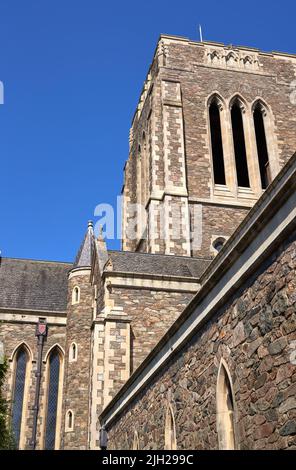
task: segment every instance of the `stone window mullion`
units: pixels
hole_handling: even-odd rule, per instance
[[[234,196],[237,196],[237,190],[238,186],[237,182],[236,171],[234,148],[232,134],[232,129],[230,113],[229,109],[223,108],[221,112],[221,123],[222,141],[224,157],[226,184],[229,189]]]
[[[258,162],[256,145],[256,141],[255,132],[252,113],[249,106],[242,106],[242,114],[246,149],[248,170],[251,190],[259,197],[262,192],[261,182],[260,175],[260,170]]]

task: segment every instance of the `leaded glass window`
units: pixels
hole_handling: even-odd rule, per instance
[[[28,357],[26,350],[22,347],[17,353],[15,361],[15,374],[13,395],[12,416],[12,428],[16,446],[19,447],[23,407],[26,372]]]
[[[51,450],[55,449],[56,429],[57,417],[58,395],[59,384],[60,366],[60,357],[58,352],[59,351],[55,350],[50,354],[49,363],[48,395],[47,406],[46,420],[45,441],[45,449]]]

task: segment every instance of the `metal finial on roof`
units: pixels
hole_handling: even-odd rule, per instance
[[[88,227],[94,228],[93,227],[93,222],[94,221],[90,220],[88,222]]]

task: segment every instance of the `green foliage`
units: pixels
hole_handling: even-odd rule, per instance
[[[5,379],[7,368],[7,363],[0,363],[0,450],[16,449],[13,438],[8,425],[8,402],[4,399],[2,390]]]

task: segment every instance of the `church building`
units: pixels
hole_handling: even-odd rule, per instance
[[[10,419],[16,445],[20,449],[100,449],[100,430],[108,437],[108,449],[296,449],[296,55],[279,52],[263,52],[254,48],[193,41],[183,37],[160,35],[130,128],[128,158],[125,165],[122,195],[122,251],[108,250],[102,233],[95,236],[93,222],[89,221],[74,263],[7,258],[0,259],[0,337],[9,364],[4,394],[10,402]]]

